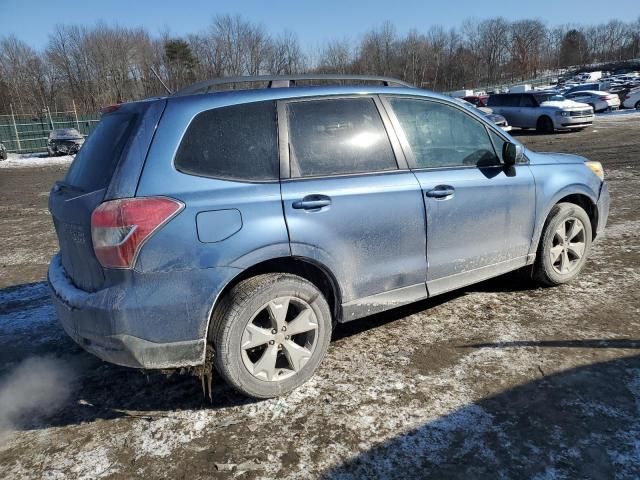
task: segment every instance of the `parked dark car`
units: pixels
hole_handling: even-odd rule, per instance
[[[82,134],[75,128],[64,128],[62,129],[55,129],[50,132],[47,144],[47,149],[49,156],[62,155],[72,155],[77,153],[84,143],[85,140]]]
[[[8,157],[8,155],[6,147],[5,148],[4,144],[0,143],[0,160],[6,160]]]
[[[333,76],[333,81],[360,81],[358,86],[292,86],[310,76],[259,77],[273,88],[215,91],[226,79],[199,83],[169,96],[114,106],[102,119],[72,163],[64,180],[55,183],[48,200],[60,247],[49,266],[48,279],[56,311],[67,334],[86,350],[115,364],[148,369],[186,369],[202,376],[214,366],[221,377],[240,392],[258,398],[281,396],[310,379],[328,351],[333,326],[441,294],[524,267],[540,283],[551,287],[573,281],[584,268],[593,242],[606,226],[610,199],[601,164],[575,155],[531,152],[482,115],[446,97],[387,78]],[[235,83],[257,81],[241,77]]]

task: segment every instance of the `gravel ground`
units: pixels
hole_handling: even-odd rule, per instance
[[[0,478],[318,478],[342,479],[369,478],[638,478],[640,474],[640,254],[640,171],[640,114],[599,116],[593,127],[582,132],[545,135],[515,132],[519,139],[535,150],[577,153],[603,162],[612,195],[611,215],[606,235],[595,244],[587,269],[575,283],[552,289],[537,288],[515,273],[408,307],[338,327],[323,366],[309,383],[283,398],[257,402],[240,397],[221,382],[215,383],[212,403],[204,399],[198,378],[151,375],[102,363],[71,343],[58,325],[43,281],[48,260],[57,247],[46,205],[50,184],[63,175],[66,165],[0,170],[0,258]]]

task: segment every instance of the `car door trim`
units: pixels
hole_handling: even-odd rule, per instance
[[[451,275],[426,282],[430,296],[438,295],[489,279],[531,264],[535,261],[535,254],[526,254],[528,255],[518,257],[501,262],[485,266],[472,270]]]
[[[340,323],[344,323],[377,313],[383,312],[394,308],[428,298],[429,296],[425,283],[420,283],[383,292],[354,300],[342,304],[342,310],[343,314],[340,319]]]

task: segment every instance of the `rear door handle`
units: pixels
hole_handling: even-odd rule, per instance
[[[300,200],[295,201],[291,204],[294,209],[315,210],[331,205],[331,201],[330,197],[323,195],[309,195]]]
[[[452,186],[444,185],[439,185],[430,190],[426,191],[425,194],[427,197],[436,198],[445,198],[454,195],[455,190]]]

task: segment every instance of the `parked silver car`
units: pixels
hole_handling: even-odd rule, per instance
[[[590,90],[586,90],[582,91],[578,91],[567,94],[565,94],[565,98],[587,104],[593,108],[595,112],[618,110],[620,106],[620,99],[618,95],[607,92]]]
[[[594,111],[589,105],[569,100],[558,94],[546,92],[532,92],[530,93],[520,93],[491,95],[488,101],[488,107],[492,109],[494,113],[501,115],[506,118],[510,125],[524,129],[535,128],[540,132],[551,133],[557,129],[561,130],[572,129],[581,129],[591,125],[594,118]]]

